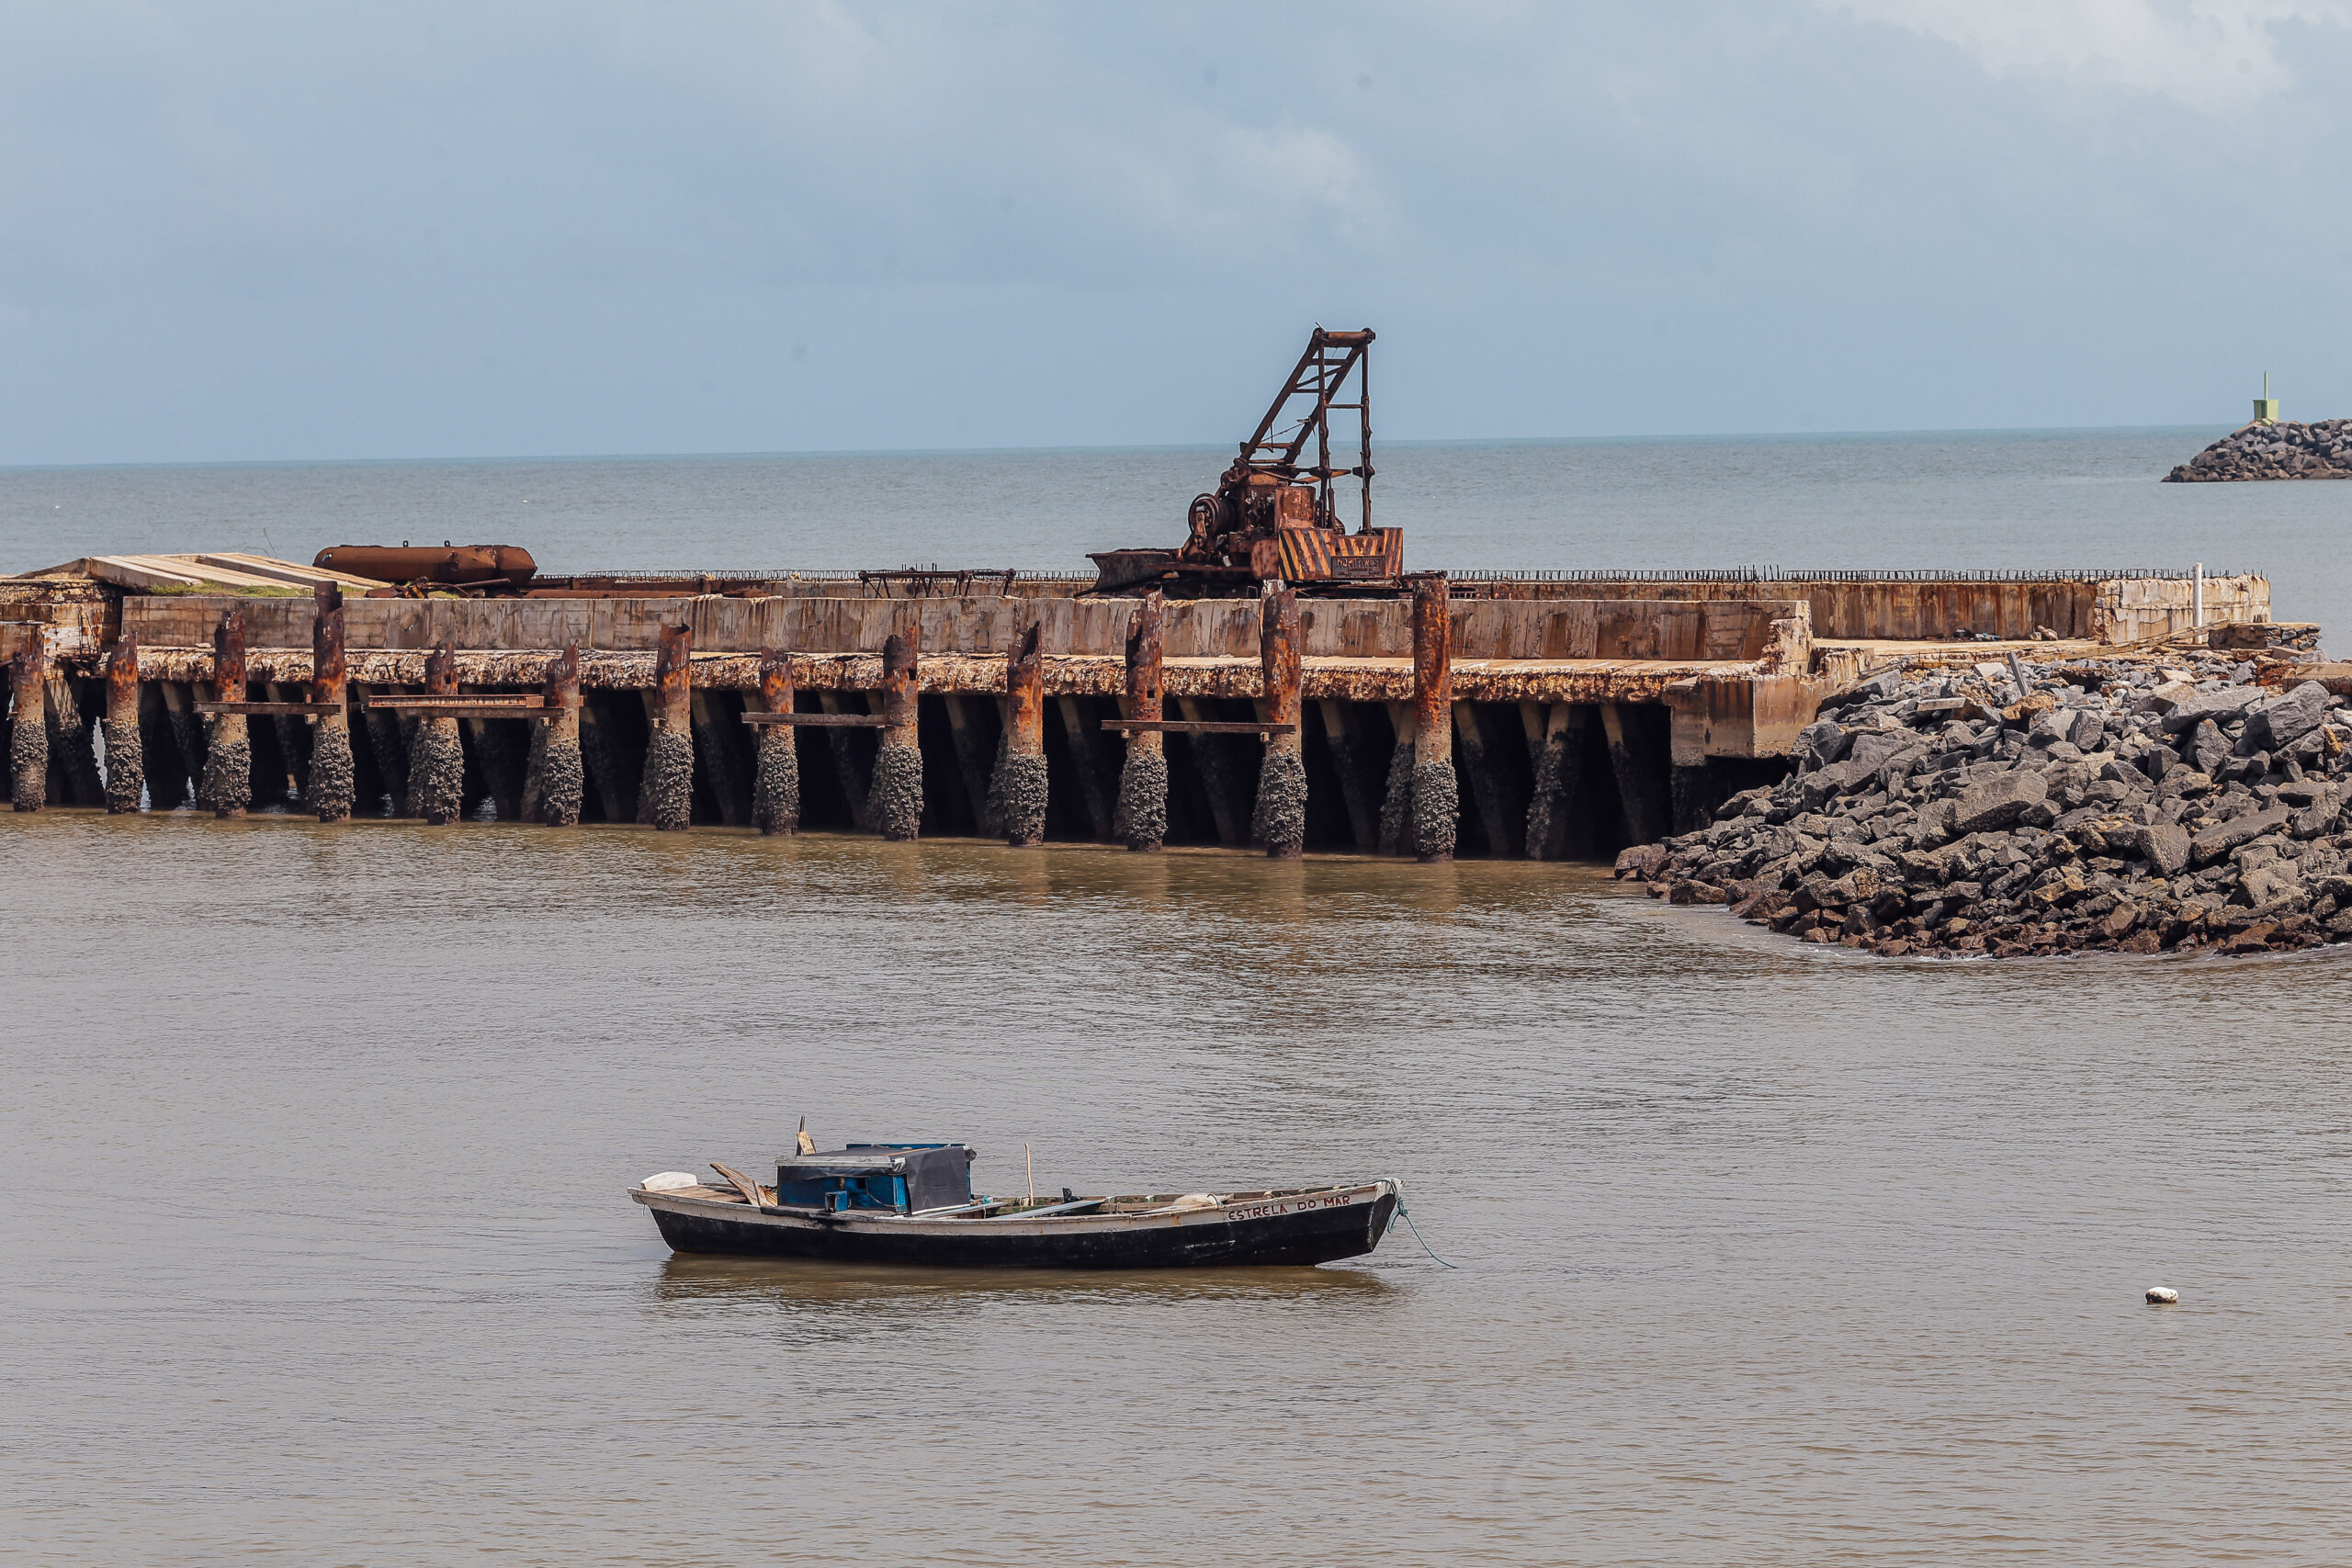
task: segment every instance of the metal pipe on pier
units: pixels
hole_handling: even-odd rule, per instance
[[[1160,851],[1168,828],[1169,772],[1163,734],[1157,730],[1131,730],[1126,737],[1126,752],[1114,814],[1114,830],[1130,851],[1147,852]],[[1164,615],[1162,595],[1156,588],[1145,595],[1134,611],[1125,645],[1125,718],[1154,724],[1164,721]]]
[[[883,655],[883,727],[869,794],[869,814],[885,840],[908,842],[918,837],[923,807],[922,762],[918,738],[920,624],[912,623],[886,639]]]
[[[1302,703],[1301,620],[1295,590],[1270,586],[1261,598],[1261,653],[1266,722],[1289,730],[1277,729],[1267,736],[1253,813],[1252,840],[1264,845],[1270,858],[1300,858],[1304,852],[1307,787],[1301,731]]]
[[[105,660],[106,711],[102,728],[107,757],[105,784],[107,812],[111,814],[134,814],[140,811],[145,793],[143,749],[140,720],[141,692],[138,671],[138,647],[135,633],[125,632],[118,640]]]
[[[694,761],[692,731],[691,628],[684,624],[660,627],[651,729],[639,791],[639,821],[664,831],[684,831],[691,826]]]
[[[252,756],[246,716],[241,713],[216,713],[207,716],[204,767],[198,805],[210,808],[218,818],[242,818],[252,799]],[[215,630],[212,693],[215,703],[243,703],[247,699],[245,620],[242,608],[224,612]]]

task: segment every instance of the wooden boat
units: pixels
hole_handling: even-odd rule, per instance
[[[862,1145],[781,1156],[773,1188],[714,1161],[720,1181],[710,1184],[686,1173],[664,1172],[628,1190],[633,1200],[651,1211],[663,1240],[676,1252],[944,1266],[1118,1269],[1257,1265],[1307,1266],[1368,1254],[1379,1245],[1400,1206],[1401,1184],[1391,1179],[1316,1188],[1118,1196],[974,1197],[967,1182],[971,1151],[963,1145]]]

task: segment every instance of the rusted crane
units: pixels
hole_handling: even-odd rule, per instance
[[[1317,329],[1296,366],[1215,491],[1194,497],[1188,513],[1189,536],[1178,549],[1119,549],[1090,555],[1098,567],[1097,593],[1154,585],[1179,596],[1254,592],[1266,580],[1299,584],[1395,587],[1402,573],[1402,529],[1373,527],[1368,357],[1374,332]],[[1357,414],[1358,462],[1334,467],[1331,425],[1333,412]],[[1360,482],[1361,512],[1354,533],[1341,517],[1334,481],[1351,477]],[[1353,400],[1342,401],[1352,383]]]

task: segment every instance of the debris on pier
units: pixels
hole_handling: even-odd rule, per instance
[[[2156,648],[2151,657],[1934,663],[1885,671],[1832,696],[1799,739],[1791,776],[1731,798],[1706,829],[1623,852],[1617,870],[1678,903],[1727,903],[1743,918],[1813,942],[1838,942],[1891,956],[1925,953],[2017,956],[2105,948],[2142,953],[2205,947],[2239,954],[2352,940],[2352,667],[2320,661],[2313,628],[2239,626],[2215,641],[2249,646]]]

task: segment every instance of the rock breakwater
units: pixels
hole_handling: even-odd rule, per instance
[[[2165,482],[2187,482],[2315,479],[2352,479],[2352,420],[2341,419],[2307,423],[2285,422],[2250,424],[2206,448],[2188,462],[2176,467],[2165,478]]]
[[[2208,947],[2235,954],[2352,941],[2352,714],[2331,688],[2352,691],[2352,669],[2264,651],[2255,661],[2199,651],[2165,667],[2132,660],[1992,664],[1913,675],[1887,672],[1837,698],[1801,737],[1797,770],[1779,784],[1733,796],[1708,829],[1624,852],[1616,872],[1678,903],[1725,903],[1742,918],[1812,942],[1838,942],[1881,953],[2016,956],[2104,949],[2143,953]]]

